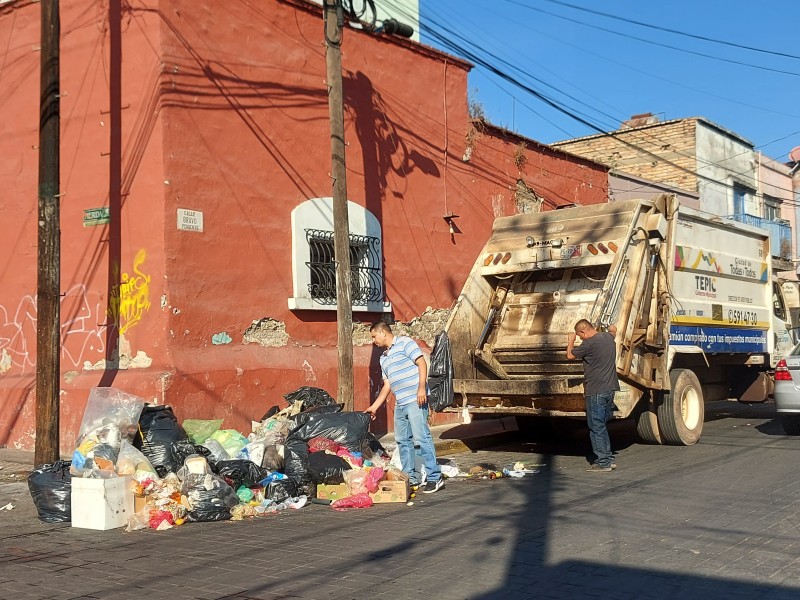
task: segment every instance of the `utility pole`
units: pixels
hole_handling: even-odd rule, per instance
[[[35,465],[55,462],[59,457],[60,325],[60,162],[59,158],[60,128],[59,102],[60,94],[60,24],[58,0],[41,0],[40,116],[38,195],[37,361],[36,374],[36,418]]]
[[[350,261],[349,226],[347,198],[341,49],[343,18],[342,0],[323,0],[326,50],[327,81],[329,92],[329,114],[331,137],[331,149],[333,189],[334,252],[336,267],[338,353],[338,380],[337,401],[344,404],[344,411],[352,411],[354,407],[354,387],[353,364],[351,278]]]

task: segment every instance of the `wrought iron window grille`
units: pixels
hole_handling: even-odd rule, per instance
[[[353,305],[365,305],[369,302],[382,302],[384,298],[381,262],[380,239],[376,237],[350,234],[349,238],[350,258],[351,299]],[[336,263],[334,257],[334,240],[332,231],[313,229],[306,229],[305,233],[309,249],[309,261],[305,263],[309,269],[310,274],[309,293],[314,300],[320,304],[335,306],[337,302],[336,281]]]

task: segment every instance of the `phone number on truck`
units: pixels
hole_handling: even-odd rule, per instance
[[[728,317],[727,321],[731,324],[740,325],[750,325],[754,326],[758,324],[758,316],[756,312],[731,309],[728,312]]]

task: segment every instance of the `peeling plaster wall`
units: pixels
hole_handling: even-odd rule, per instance
[[[390,324],[395,335],[404,335],[425,343],[429,348],[433,347],[436,335],[443,330],[450,313],[450,309],[434,309],[429,306],[419,317],[415,317],[407,323],[395,322]],[[371,323],[354,323],[353,343],[357,346],[372,344],[372,340],[369,331]]]
[[[289,340],[289,336],[286,332],[286,328],[285,323],[266,317],[252,323],[245,332],[243,338],[243,344],[254,343],[266,347],[275,347],[286,346]]]

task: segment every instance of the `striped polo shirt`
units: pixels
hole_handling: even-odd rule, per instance
[[[389,381],[390,387],[396,398],[396,406],[401,406],[416,401],[419,384],[419,368],[414,362],[423,355],[417,343],[407,336],[395,336],[392,345],[386,349],[380,358],[380,362],[383,378]]]

